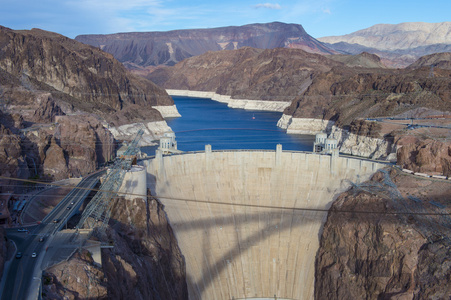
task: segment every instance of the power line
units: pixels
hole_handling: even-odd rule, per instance
[[[450,216],[451,213],[413,212],[392,212],[372,211],[368,210],[362,211],[332,209],[310,208],[287,207],[266,205],[258,205],[242,203],[231,203],[220,201],[201,200],[195,199],[160,196],[156,195],[155,198],[169,200],[169,201],[186,202],[209,204],[244,207],[271,209],[285,210],[298,211],[315,212],[338,213],[364,214],[383,215],[406,215],[429,216]],[[141,194],[122,192],[117,192],[106,190],[77,187],[73,187],[74,189],[78,189],[122,195],[134,196],[136,197],[147,198],[147,195]],[[17,181],[57,186],[68,187],[63,185],[37,181],[33,180],[12,178],[10,177],[0,176],[0,179],[16,180]]]

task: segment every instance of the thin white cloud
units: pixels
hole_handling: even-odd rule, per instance
[[[324,9],[323,8],[323,13],[330,14],[331,14],[331,10],[328,8]]]
[[[259,8],[276,9],[281,9],[281,6],[280,5],[276,3],[277,4],[267,3],[260,3],[262,4],[258,4],[254,6],[254,8]]]

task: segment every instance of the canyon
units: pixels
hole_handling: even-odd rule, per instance
[[[284,151],[279,147],[274,151],[213,151],[207,145],[205,152],[170,156],[157,155],[155,159],[143,161],[147,171],[147,183],[150,190],[163,204],[186,262],[188,292],[190,299],[238,299],[251,298],[312,299],[314,290],[314,264],[322,225],[335,195],[346,190],[353,182],[365,181],[378,169],[385,166],[376,162],[307,153]]]
[[[123,128],[129,124],[146,128],[143,144],[150,144],[169,129],[160,111],[167,116],[178,116],[172,100],[165,91],[146,80],[129,73],[122,65],[109,54],[87,45],[75,41],[58,34],[37,29],[26,31],[18,31],[0,26],[0,91],[2,112],[1,119],[3,136],[0,143],[5,154],[0,159],[3,168],[2,175],[23,178],[35,176],[48,180],[57,180],[69,177],[86,175],[115,157],[116,139],[129,140],[136,134]]]
[[[85,250],[75,253],[68,261],[64,261],[46,270],[43,276],[43,293],[45,299],[81,299],[85,298],[108,299],[187,299],[187,288],[185,274],[185,263],[161,203],[149,196],[148,199],[137,198],[133,199],[127,199],[120,197],[113,203],[114,208],[112,217],[115,221],[115,225],[108,228],[108,239],[114,242],[114,248],[102,250],[102,264],[100,265],[94,261],[90,252]]]
[[[390,58],[369,53],[341,54],[309,36],[300,25],[275,23],[205,30],[78,36],[78,41],[38,29],[21,31],[0,27],[0,134],[0,165],[3,177],[26,178],[38,175],[41,179],[52,180],[86,175],[114,158],[118,141],[130,140],[141,127],[145,131],[141,145],[149,145],[170,129],[163,118],[180,116],[169,94],[212,98],[233,107],[284,112],[278,124],[289,133],[313,134],[324,131],[337,140],[341,153],[387,160],[383,163],[364,159],[282,151],[213,151],[207,147],[203,153],[155,157],[142,163],[147,169],[147,186],[151,195],[146,199],[117,199],[107,232],[116,247],[102,251],[102,266],[97,265],[88,252],[80,251],[69,260],[47,270],[43,280],[47,299],[77,298],[196,299],[225,299],[253,297],[307,299],[450,297],[451,291],[446,288],[449,278],[449,181],[430,178],[419,178],[392,167],[383,169],[388,160],[414,172],[451,176],[451,149],[449,128],[451,72],[450,53],[431,54],[409,62],[406,69],[386,68],[394,65]],[[400,119],[415,120],[416,124],[441,124],[445,128],[407,127]],[[416,216],[420,213],[444,213],[444,218]],[[12,182],[2,179],[2,192]],[[5,244],[2,238],[1,249],[5,258]],[[360,214],[369,209],[373,214]]]
[[[324,56],[305,52],[299,49],[263,49],[244,48],[232,51],[211,52],[185,60],[175,66],[159,68],[146,77],[165,88],[172,95],[189,95],[199,97],[208,97],[214,100],[228,103],[229,107],[249,109],[283,111],[283,115],[279,121],[278,126],[293,134],[315,134],[324,130],[338,140],[341,152],[359,156],[396,160],[399,141],[403,135],[412,134],[423,135],[422,130],[413,129],[408,132],[400,127],[390,129],[386,124],[374,121],[374,119],[409,115],[411,119],[417,117],[414,112],[420,109],[430,111],[429,116],[448,114],[451,110],[449,88],[450,81],[449,64],[450,58],[448,53],[439,53],[423,57],[406,69],[399,70],[383,67],[379,58],[372,54],[364,53],[357,55]],[[447,134],[445,129],[440,133],[428,135],[446,148],[449,144],[446,139]],[[372,127],[371,134],[365,133],[367,127]],[[435,66],[431,75],[430,63]],[[443,159],[448,160],[448,155],[444,154]]]

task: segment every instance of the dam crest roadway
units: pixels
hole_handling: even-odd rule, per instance
[[[385,163],[363,159],[325,155],[309,152],[282,151],[282,145],[277,145],[276,151],[252,150],[212,151],[208,144],[205,151],[165,156],[158,150],[155,158],[141,161],[146,170],[147,187],[162,203],[185,259],[189,299],[275,299],[312,299],[314,290],[314,265],[322,228],[327,216],[327,212],[336,196],[349,188],[351,184],[366,181],[379,169],[385,167]]]

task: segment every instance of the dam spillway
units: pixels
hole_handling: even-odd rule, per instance
[[[354,182],[364,181],[385,165],[372,161],[299,152],[284,152],[279,146],[277,151],[212,151],[207,147],[205,152],[170,156],[158,155],[153,159],[142,162],[147,170],[147,183],[152,193],[163,203],[186,263],[187,284],[190,299],[237,299],[252,298],[313,299],[314,285],[314,265],[322,227],[328,214],[321,210],[328,209],[337,194],[344,191]]]

